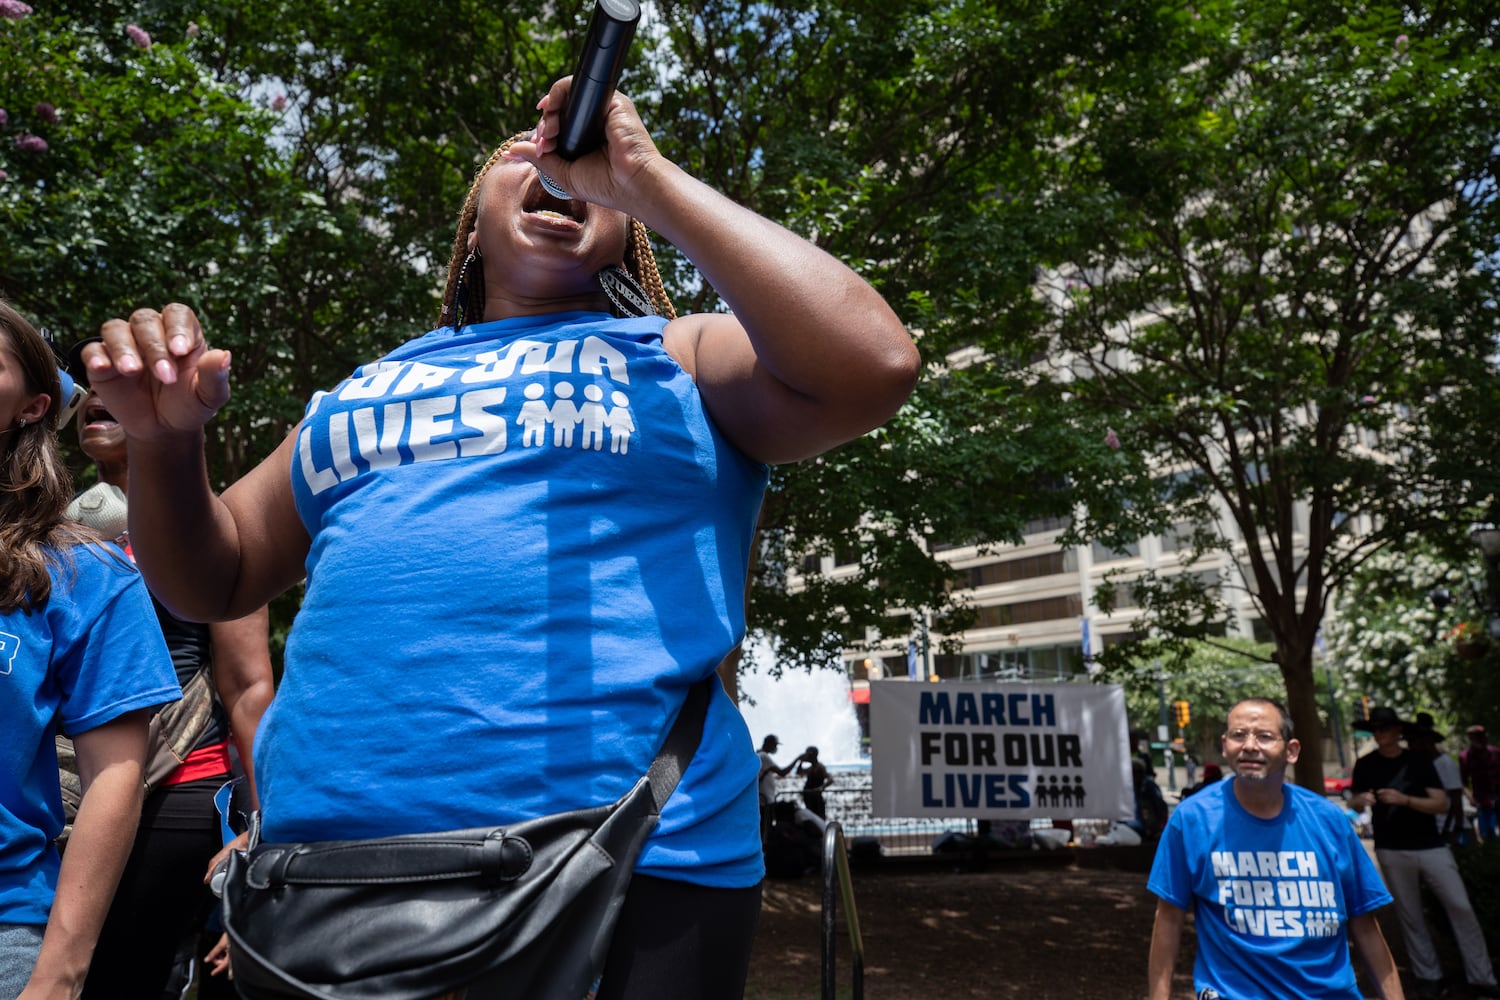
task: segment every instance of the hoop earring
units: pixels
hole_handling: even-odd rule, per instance
[[[657,314],[646,291],[630,273],[621,267],[616,266],[599,271],[596,277],[609,300],[624,317],[643,317]]]
[[[484,304],[484,296],[482,266],[482,257],[477,249],[469,252],[463,262],[455,292],[454,315],[453,329],[458,330],[463,326],[468,313],[477,312],[482,316]]]

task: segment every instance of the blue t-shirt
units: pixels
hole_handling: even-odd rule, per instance
[[[89,731],[134,710],[157,706],[182,697],[145,584],[121,551],[111,545],[75,545],[59,555],[60,565],[51,566],[52,593],[44,607],[29,614],[20,609],[0,615],[0,923],[45,924],[52,902],[60,860],[53,842],[65,824],[54,737],[59,729],[70,736]]]
[[[1250,1000],[1263,997],[1360,998],[1348,949],[1347,920],[1384,906],[1392,900],[1348,819],[1325,798],[1293,784],[1284,785],[1285,801],[1280,815],[1270,820],[1254,817],[1237,802],[1233,778],[1210,786],[1178,805],[1160,839],[1148,883],[1148,890],[1181,909],[1194,911],[1197,945],[1194,973],[1195,994],[1212,987],[1225,1000]]]
[[[710,421],[691,377],[663,350],[661,318],[626,320],[583,311],[440,329],[416,339],[309,402],[290,472],[297,507],[311,539],[306,597],[288,642],[285,676],[256,740],[256,771],[267,841],[362,838],[493,825],[616,800],[646,772],[693,683],[708,676],[742,637],[749,552],[768,471],[730,445]],[[644,873],[721,886],[753,885],[761,876],[754,746],[735,706],[716,684],[702,741],[637,866]]]

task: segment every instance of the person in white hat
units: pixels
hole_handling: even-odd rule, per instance
[[[801,760],[801,755],[784,766],[777,765],[772,755],[779,748],[779,738],[773,734],[768,734],[764,739],[761,747],[757,754],[761,766],[757,777],[761,822],[761,837],[763,845],[769,834],[772,821],[772,807],[775,803],[777,778],[786,776]]]
[[[215,797],[235,771],[230,753],[231,739],[243,763],[246,791],[243,801],[251,810],[257,805],[252,760],[255,732],[274,695],[274,674],[268,645],[269,615],[264,607],[244,618],[210,624],[188,621],[173,613],[152,595],[157,624],[166,641],[180,683],[187,692],[201,670],[211,682],[200,700],[188,699],[174,710],[192,720],[172,724],[187,752],[180,765],[148,786],[136,840],[96,948],[82,1000],[153,999],[178,988],[187,961],[178,955],[184,940],[196,940],[216,903],[203,878],[223,845],[223,828]],[[78,408],[75,426],[81,450],[95,462],[100,481],[74,499],[67,513],[131,551],[127,531],[128,456],[124,430],[92,391]],[[76,359],[72,366],[78,380],[87,386],[87,371]],[[72,348],[75,360],[87,341]]]

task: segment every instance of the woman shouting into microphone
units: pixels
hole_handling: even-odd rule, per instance
[[[384,837],[507,823],[615,801],[646,771],[689,693],[741,640],[750,549],[769,465],[810,458],[879,426],[901,406],[919,373],[919,355],[899,319],[873,288],[825,252],[710,189],[658,153],[629,99],[616,93],[606,111],[604,147],[570,163],[554,152],[567,79],[542,98],[538,128],[505,141],[480,168],[461,211],[439,324],[317,396],[276,453],[218,497],[207,488],[202,427],[229,398],[230,356],[209,346],[193,312],[178,304],[107,323],[85,357],[92,384],[128,434],[135,554],[155,593],[183,615],[215,621],[248,613],[307,576],[306,596],[288,642],[285,677],[258,735],[255,760],[266,842]],[[754,747],[734,704],[714,682],[701,741],[638,858],[598,994],[601,998],[722,998],[742,995],[762,878]],[[676,245],[733,311],[676,317],[655,267],[647,229]],[[564,202],[541,187],[539,169],[573,196]]]

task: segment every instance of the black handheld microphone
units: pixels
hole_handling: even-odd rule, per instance
[[[561,129],[556,148],[559,155],[571,162],[603,145],[605,115],[608,103],[616,88],[640,15],[640,8],[636,0],[596,0],[587,35],[573,76],[567,103],[561,115]],[[564,199],[571,198],[553,179],[538,171],[543,185],[554,196]]]

